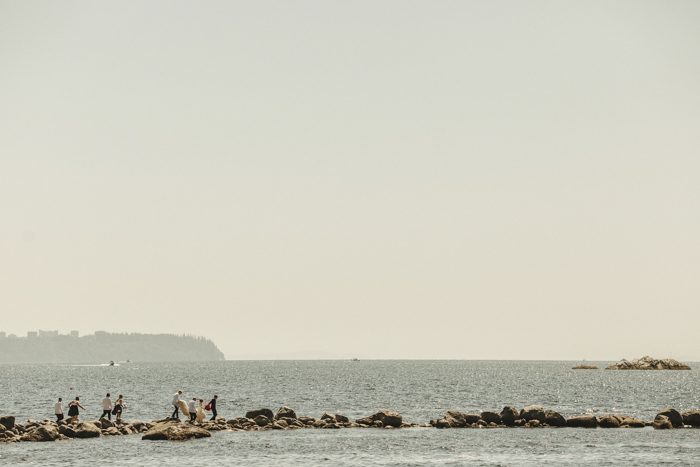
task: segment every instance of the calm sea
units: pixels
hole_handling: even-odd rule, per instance
[[[700,373],[695,370],[674,372],[572,371],[573,362],[471,361],[234,361],[210,363],[123,364],[119,366],[25,365],[0,365],[0,415],[13,414],[18,420],[52,418],[54,398],[68,400],[79,394],[86,409],[84,419],[95,419],[101,412],[99,402],[106,392],[124,395],[129,408],[124,417],[151,421],[169,415],[172,393],[181,388],[186,398],[220,396],[219,413],[226,418],[240,416],[252,408],[290,406],[300,415],[319,416],[325,411],[361,418],[385,407],[401,412],[406,421],[424,423],[453,408],[464,411],[499,410],[505,405],[541,404],[567,415],[586,413],[623,413],[651,420],[659,409],[669,406],[682,410],[700,407]],[[0,444],[0,465],[115,465],[273,465],[554,465],[700,465],[700,430],[604,429],[468,429],[442,430],[420,428],[401,430],[360,429],[272,431],[256,433],[220,432],[208,439],[179,443],[141,441],[138,435],[51,443]]]

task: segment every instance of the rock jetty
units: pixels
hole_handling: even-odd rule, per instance
[[[297,415],[295,411],[287,407],[281,407],[275,412],[266,408],[249,411],[245,416],[227,420],[223,418],[200,423],[182,422],[176,419],[165,419],[148,422],[135,420],[113,422],[105,419],[79,422],[73,419],[68,419],[58,422],[46,420],[17,423],[14,416],[0,416],[0,442],[44,442],[74,439],[140,434],[143,440],[153,440],[182,441],[210,437],[213,431],[254,431],[312,429],[403,429],[419,427],[444,429],[449,428],[508,428],[512,427],[533,428],[631,428],[678,429],[688,427],[700,428],[700,410],[692,410],[682,413],[672,408],[666,408],[659,412],[653,421],[644,421],[628,415],[614,414],[596,416],[588,414],[566,417],[556,411],[537,405],[531,405],[520,409],[506,405],[500,412],[488,411],[469,413],[452,410],[445,413],[442,417],[423,424],[407,423],[397,411],[383,410],[355,420],[338,413],[324,413],[318,418]]]
[[[572,368],[572,369],[577,370],[595,370],[599,369],[598,367],[594,365],[584,364],[580,364],[573,367]]]
[[[686,364],[670,358],[662,359],[656,359],[649,356],[645,356],[639,359],[629,361],[625,359],[610,365],[605,369],[610,370],[690,370],[691,368]]]

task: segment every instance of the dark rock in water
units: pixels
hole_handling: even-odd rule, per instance
[[[362,417],[364,418],[357,419],[356,418],[355,423],[362,425],[370,426],[373,425],[374,420],[370,417]]]
[[[583,364],[582,364],[572,367],[572,369],[577,370],[595,370],[599,369],[597,366],[593,365]]]
[[[245,418],[254,419],[259,415],[263,415],[264,416],[270,420],[274,419],[274,415],[272,411],[269,409],[264,408],[262,409],[250,411],[245,414]]]
[[[322,420],[335,420],[335,416],[334,415],[327,412],[324,412],[320,418]]]
[[[562,415],[555,411],[549,410],[544,411],[545,416],[544,423],[550,426],[555,427],[563,427],[567,425],[567,421]]]
[[[525,425],[526,427],[535,428],[540,427],[541,424],[539,420],[535,419],[530,419]]]
[[[571,417],[566,420],[566,426],[574,428],[598,428],[598,420],[595,416],[591,415],[581,415],[577,416]]]
[[[624,359],[616,363],[610,365],[605,369],[612,370],[690,370],[691,368],[687,365],[676,360],[668,358],[666,359],[656,359],[649,356],[644,356],[642,358],[630,361]]]
[[[8,430],[12,430],[15,426],[15,417],[13,416],[1,416],[0,419],[0,425],[2,425]]]
[[[60,438],[60,434],[57,428],[51,425],[41,425],[26,433],[21,436],[21,441],[46,442],[50,441],[54,441]]]
[[[519,412],[516,408],[509,406],[505,406],[502,410],[500,414],[501,419],[503,424],[507,426],[514,426],[515,420],[520,419]]]
[[[65,436],[69,438],[74,438],[76,437],[76,433],[72,426],[68,425],[59,425],[58,430],[60,434]]]
[[[82,422],[77,424],[74,428],[76,438],[86,438],[101,437],[101,428],[97,427],[94,423],[88,422]]]
[[[102,429],[106,429],[111,428],[116,426],[115,423],[107,419],[104,418],[99,420],[94,424],[96,425],[99,423]]]
[[[270,424],[271,420],[267,417],[263,415],[259,415],[254,418],[254,422],[259,426],[265,426]]]
[[[657,416],[660,415],[665,416],[669,419],[672,424],[674,428],[682,428],[684,425],[684,421],[682,415],[676,410],[672,408],[666,408],[660,412]]]
[[[611,415],[607,415],[598,418],[598,425],[602,428],[619,428],[621,424],[619,418],[615,416]]]
[[[180,424],[181,423],[177,422],[168,422],[158,423],[147,431],[142,437],[143,440],[163,440],[180,441],[208,437],[212,436],[210,432],[197,426]]]
[[[480,418],[486,422],[488,424],[493,423],[497,425],[501,424],[502,420],[500,415],[494,412],[485,411],[480,414]]]
[[[380,421],[382,424],[382,426],[391,426],[396,428],[400,428],[402,423],[402,416],[398,412],[392,411],[380,411],[370,417],[374,421]]]
[[[689,425],[695,427],[700,427],[700,410],[690,410],[692,411],[687,411],[682,414],[683,420],[685,425]]]
[[[296,419],[297,417],[295,411],[285,406],[280,408],[275,416],[275,420],[278,420],[282,418],[287,418]],[[256,417],[251,417],[254,418]]]
[[[654,429],[672,429],[673,425],[669,418],[663,415],[657,415],[652,425]]]
[[[545,418],[545,413],[543,407],[538,405],[530,405],[532,406],[527,406],[522,409],[520,413],[520,418],[526,421],[535,420],[542,422],[544,422]]]
[[[350,422],[349,418],[341,414],[335,414],[335,421],[339,423],[348,423]]]

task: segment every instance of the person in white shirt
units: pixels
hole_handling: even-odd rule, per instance
[[[196,403],[197,399],[193,398],[188,404],[188,409],[190,413],[190,422],[194,422],[196,418]]]
[[[58,397],[58,401],[55,405],[55,415],[57,419],[56,421],[59,422],[64,418],[64,416],[62,408],[62,398]]]
[[[105,398],[101,401],[103,411],[102,416],[101,414],[100,419],[105,418],[105,414],[109,420],[111,420],[112,402],[111,398],[110,397],[110,393],[107,393]]]
[[[174,410],[171,416],[172,419],[179,419],[179,405],[178,405],[181,399],[182,392],[183,391],[179,390],[173,395],[172,404],[174,406]]]

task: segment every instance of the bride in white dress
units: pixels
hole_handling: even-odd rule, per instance
[[[202,423],[205,419],[205,413],[204,411],[203,400],[199,398],[198,403],[196,409],[196,420],[198,423]]]

